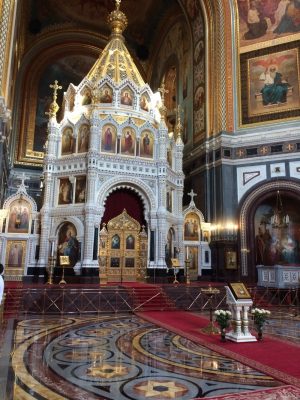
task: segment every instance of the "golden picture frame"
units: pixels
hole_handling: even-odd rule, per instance
[[[259,50],[255,52],[240,55],[240,94],[241,98],[240,121],[240,125],[262,124],[271,121],[292,119],[300,116],[300,87],[299,64],[299,48],[300,42],[295,42],[282,46],[278,46],[271,48]]]
[[[229,283],[229,287],[236,300],[249,299],[251,299],[251,296],[248,290],[244,284],[244,283],[239,282],[237,283]]]
[[[232,250],[225,250],[225,268],[229,270],[236,270],[237,268],[237,252]]]
[[[180,267],[180,262],[178,258],[171,258],[171,266],[174,268]]]
[[[8,240],[7,242],[6,253],[6,267],[10,269],[11,268],[20,270],[24,268],[25,262],[26,251],[27,241],[25,240]]]
[[[63,266],[68,266],[70,265],[70,261],[69,256],[60,256],[60,265]]]

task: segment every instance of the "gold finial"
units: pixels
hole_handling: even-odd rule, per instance
[[[59,107],[56,101],[57,99],[57,91],[63,88],[60,85],[59,87],[57,79],[56,81],[55,79],[54,84],[49,85],[50,88],[53,89],[53,102],[50,104],[48,112],[45,112],[45,114],[49,116],[49,119],[57,117],[56,116],[57,112],[59,109]]]
[[[116,9],[109,14],[108,19],[108,23],[110,26],[112,31],[112,35],[122,35],[122,33],[126,28],[128,24],[127,18],[126,16],[120,9],[121,0],[115,0],[116,5]]]
[[[165,119],[166,121],[167,109],[167,108],[164,103],[165,103],[165,94],[170,92],[165,88],[165,83],[162,83],[161,87],[158,88],[158,90],[161,94],[161,101],[162,103],[159,109],[161,115],[164,121]]]
[[[177,114],[177,122],[175,130],[177,135],[176,142],[181,141],[181,136],[183,128],[181,121],[181,113],[182,109],[180,105],[178,105],[178,106],[175,110],[175,111]]]

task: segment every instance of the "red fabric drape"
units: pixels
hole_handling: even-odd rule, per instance
[[[121,189],[112,193],[108,198],[105,207],[105,211],[101,223],[107,223],[113,218],[117,216],[122,213],[125,207],[128,214],[135,219],[142,225],[146,225],[143,212],[143,205],[141,200],[132,190],[128,189]]]

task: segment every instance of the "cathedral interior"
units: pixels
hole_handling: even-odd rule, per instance
[[[300,215],[298,209],[300,194],[300,0],[65,0],[0,0],[0,262],[3,266],[4,294],[0,308],[0,399],[199,399],[300,399],[299,338],[300,238]],[[222,327],[215,312],[221,308],[230,311],[231,322]],[[290,361],[289,367],[280,365],[271,354],[281,353]],[[256,312],[263,309],[263,324],[257,323]],[[220,344],[219,335],[224,327],[225,342]]]

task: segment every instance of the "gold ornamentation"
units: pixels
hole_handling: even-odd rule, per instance
[[[161,94],[161,101],[162,103],[159,109],[161,115],[163,120],[167,119],[166,118],[167,112],[167,107],[165,105],[165,94],[170,92],[169,91],[168,89],[165,89],[165,85],[163,82],[160,88],[158,88],[158,90]]]
[[[63,86],[59,86],[57,80],[55,80],[54,83],[49,85],[50,88],[53,89],[53,102],[50,104],[49,111],[44,113],[49,116],[49,119],[54,118],[56,117],[57,111],[58,111],[60,107],[58,105],[56,101],[57,99],[57,91],[63,88],[61,87]]]
[[[164,380],[165,381],[155,380],[149,380],[133,387],[137,391],[142,392],[145,397],[152,397],[163,396],[163,398],[168,398],[173,399],[178,398],[179,394],[183,395],[189,390],[182,385],[174,381],[170,381]]]
[[[120,10],[120,6],[121,0],[116,0],[116,10],[115,10],[109,14],[108,19],[108,23],[111,28],[112,32],[112,34],[118,35],[122,35],[122,33],[126,28],[128,24],[128,21],[126,15],[121,11]]]
[[[87,369],[87,375],[94,377],[106,378],[109,379],[115,377],[121,376],[121,377],[127,374],[128,374],[128,368],[121,365],[105,364],[104,365],[98,366],[94,366]]]
[[[181,137],[183,130],[183,126],[181,122],[181,112],[182,110],[180,105],[178,105],[177,109],[175,109],[176,114],[177,112],[177,123],[175,129],[176,135],[177,135],[176,139],[176,143],[178,143],[182,142],[182,138]]]

